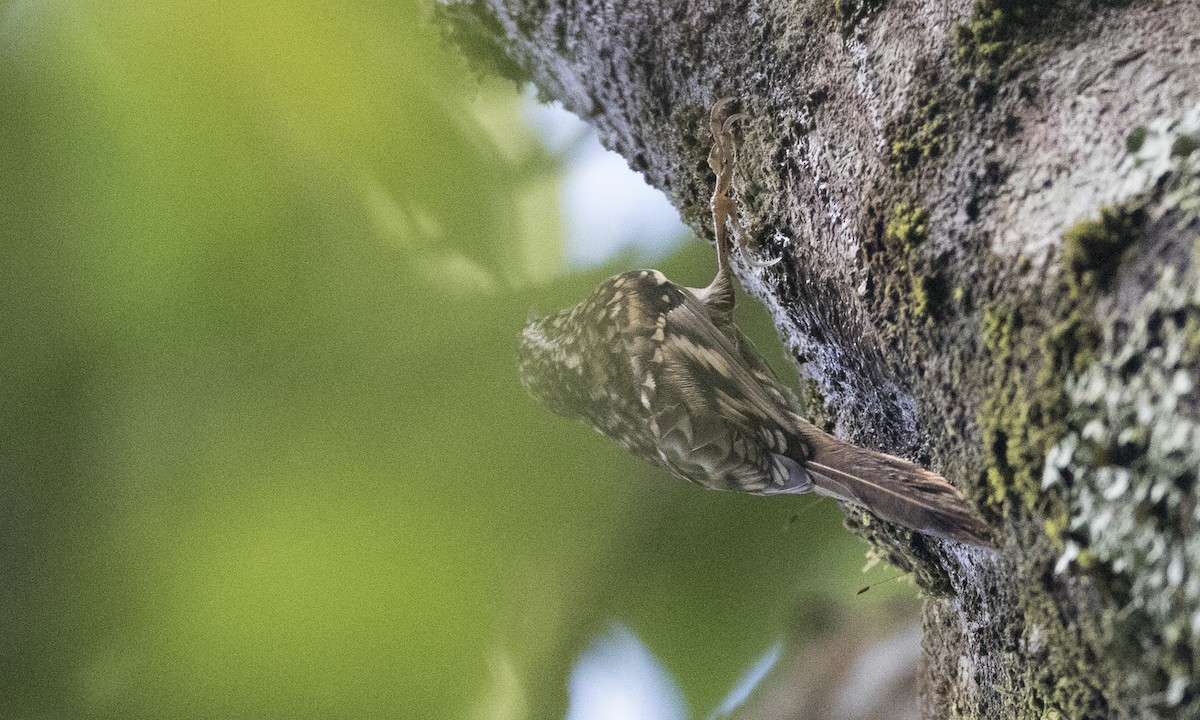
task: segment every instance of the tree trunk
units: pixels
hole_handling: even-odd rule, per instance
[[[1145,2],[982,0],[748,0],[737,2],[605,0],[469,0],[443,8],[467,52],[509,76],[522,76],[597,128],[602,141],[669,195],[696,231],[710,238],[707,110],[718,99],[732,96],[743,114],[733,189],[756,254],[784,259],[767,270],[741,263],[741,284],[773,311],[779,331],[816,387],[836,435],[921,462],[944,474],[975,503],[996,531],[1000,551],[995,555],[925,540],[860,516],[848,523],[917,575],[926,591],[924,693],[927,717],[1200,717],[1200,536],[1191,531],[1200,516],[1195,494],[1200,455],[1200,273],[1192,266],[1200,229],[1200,83],[1200,5],[1193,0]]]

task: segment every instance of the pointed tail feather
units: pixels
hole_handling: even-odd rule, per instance
[[[809,474],[817,492],[860,504],[883,519],[919,532],[978,546],[992,548],[989,529],[974,513],[960,492],[939,475],[901,458],[851,445],[822,433],[823,437],[809,444],[811,454],[802,464]],[[814,428],[805,434],[810,440],[820,430]]]

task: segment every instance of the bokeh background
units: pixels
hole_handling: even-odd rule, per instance
[[[704,284],[713,270],[712,248],[664,222],[650,202],[602,205],[641,180],[604,171],[609,188],[586,184],[590,142],[510,83],[477,78],[414,2],[14,0],[0,3],[0,706],[1,718],[325,718],[724,717],[772,665],[824,631],[828,618],[871,608],[911,589],[892,582],[859,596],[857,589],[892,572],[862,573],[864,545],[843,531],[835,505],[811,498],[757,498],[701,491],[627,456],[588,428],[552,416],[526,398],[515,376],[515,336],[533,305],[544,313],[578,301],[605,276],[651,261],[680,282]],[[763,312],[743,301],[743,320],[784,377],[794,378]]]

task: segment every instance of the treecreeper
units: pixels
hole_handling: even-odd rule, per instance
[[[861,506],[881,519],[921,533],[990,548],[989,531],[956,488],[939,475],[904,459],[841,441],[802,418],[794,395],[779,381],[732,319],[735,300],[732,272],[733,234],[743,255],[747,249],[730,189],[735,158],[731,128],[741,115],[724,116],[729,99],[714,104],[709,117],[713,143],[708,162],[717,177],[711,202],[718,267],[713,281],[701,289],[678,286],[657,270],[634,270],[608,279],[580,304],[544,318],[530,320],[520,333],[519,374],[530,394],[560,416],[581,417],[634,454],[659,463],[685,479],[708,488],[768,495],[814,492]]]

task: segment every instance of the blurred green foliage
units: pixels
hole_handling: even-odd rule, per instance
[[[808,597],[853,599],[861,549],[842,532],[833,505],[803,498],[764,499],[703,492],[650,470],[586,428],[555,418],[525,398],[514,372],[515,335],[532,303],[545,311],[575,302],[617,265],[584,276],[564,274],[556,204],[557,163],[520,124],[516,89],[477,83],[413,4],[171,0],[143,3],[107,1],[0,4],[0,232],[5,254],[0,270],[0,559],[0,716],[7,718],[512,718],[561,716],[570,664],[593,633],[614,616],[629,624],[680,680],[697,712],[713,706],[747,664],[786,629],[791,610]],[[711,250],[696,242],[663,270],[699,285],[712,270]]]

